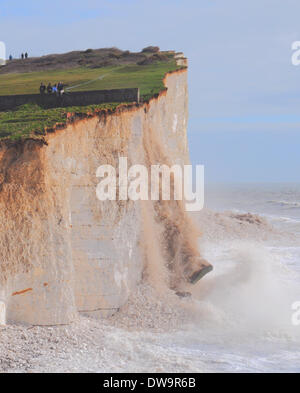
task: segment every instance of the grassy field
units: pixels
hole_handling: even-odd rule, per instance
[[[0,95],[29,94],[39,93],[39,88],[41,81],[48,85],[48,82],[55,83],[62,81],[67,84],[71,91],[96,90],[103,89],[140,88],[141,96],[145,99],[158,92],[163,88],[162,79],[166,72],[178,68],[174,60],[170,62],[153,64],[144,66],[134,65],[98,68],[94,69],[84,68],[76,68],[68,70],[39,72],[19,74],[6,74],[0,75]]]
[[[67,124],[67,113],[80,114],[90,114],[95,112],[100,109],[107,109],[114,111],[121,103],[107,103],[100,105],[94,105],[78,107],[71,107],[48,109],[44,109],[35,104],[27,104],[20,107],[13,111],[0,112],[0,139],[7,139],[16,140],[24,138],[33,137],[38,138],[44,135],[46,135],[47,129],[52,129],[54,125],[59,124],[63,126]]]
[[[96,68],[93,69],[84,67],[63,70],[36,72],[20,74],[6,74],[0,75],[0,95],[27,94],[38,93],[40,82],[55,84],[60,81],[68,85],[69,92],[104,89],[109,89],[130,88],[139,87],[142,100],[147,100],[164,89],[163,78],[167,72],[179,69],[174,60],[167,62],[160,62],[148,65],[131,65]],[[0,112],[0,139],[6,138],[17,139],[34,135],[43,135],[46,128],[51,128],[57,123],[67,123],[67,112],[84,113],[94,111],[97,109],[108,108],[113,110],[121,103],[112,103],[85,107],[56,108],[47,110],[31,104],[25,105],[12,111]]]

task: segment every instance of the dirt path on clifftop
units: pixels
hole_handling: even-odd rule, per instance
[[[66,91],[68,91],[81,86],[86,85],[99,80],[102,80],[108,75],[112,73],[107,73],[109,74],[105,74],[98,77],[89,81],[69,87],[66,88]]]

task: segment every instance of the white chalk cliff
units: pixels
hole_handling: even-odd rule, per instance
[[[203,263],[197,249],[197,234],[181,203],[175,201],[142,203],[130,201],[98,201],[95,189],[99,181],[96,176],[96,169],[103,164],[110,164],[118,168],[118,157],[128,157],[128,165],[139,164],[151,165],[156,163],[179,164],[189,163],[187,140],[188,101],[187,70],[184,69],[167,75],[165,79],[166,90],[148,103],[122,107],[114,113],[102,113],[77,121],[63,129],[47,134],[43,141],[33,140],[0,143],[0,323],[4,323],[4,315],[6,311],[6,320],[37,325],[49,325],[66,324],[75,320],[80,312],[92,313],[101,317],[113,312],[123,305],[134,290],[151,263],[163,263],[170,272],[170,286],[187,277]]]

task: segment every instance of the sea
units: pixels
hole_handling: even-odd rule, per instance
[[[300,184],[252,184],[241,184],[207,185],[206,190],[205,207],[221,214],[225,212],[232,219],[249,213],[260,216],[268,226],[257,225],[257,233],[247,237],[246,228],[235,230],[234,235],[226,239],[226,232],[230,232],[230,219],[222,236],[214,240],[212,235],[205,248],[205,256],[214,266],[214,272],[203,281],[204,287],[199,293],[199,302],[208,309],[208,321],[199,324],[191,353],[205,359],[204,370],[215,372],[300,372],[300,323],[298,326],[294,308],[300,300]]]
[[[186,321],[178,320],[171,329],[154,332],[145,328],[137,332],[131,331],[119,330],[126,346],[130,341],[131,359],[117,371],[192,372],[300,372],[300,318],[296,315],[300,300],[300,184],[226,184],[206,186],[205,209],[200,215],[195,217],[203,234],[203,239],[199,238],[199,247],[204,256],[214,267],[213,272],[204,277],[192,290],[191,307],[190,312],[194,316]],[[159,311],[155,318],[155,308],[153,314],[159,327],[160,321]],[[171,310],[169,318],[173,319]]]

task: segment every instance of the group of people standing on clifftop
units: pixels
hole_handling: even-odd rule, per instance
[[[20,58],[23,60],[28,58],[28,54],[26,51],[25,54],[23,52],[20,56]],[[13,57],[10,53],[9,58],[9,60],[12,61],[13,59]]]
[[[43,82],[41,82],[40,89],[40,94],[44,95],[47,91],[48,94],[55,94],[58,96],[62,96],[64,93],[64,86],[67,86],[60,82],[59,83],[53,85],[49,82],[47,87],[45,86]]]

